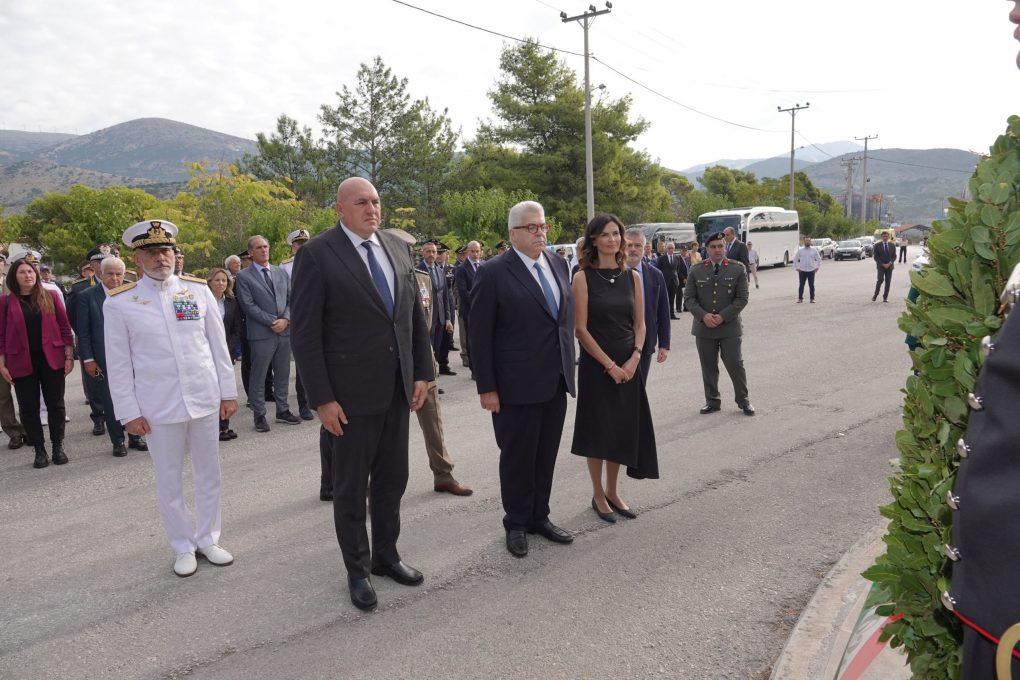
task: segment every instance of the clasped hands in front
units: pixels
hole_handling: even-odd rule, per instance
[[[702,323],[709,328],[715,328],[721,326],[725,321],[721,315],[716,313],[707,313],[702,318]]]

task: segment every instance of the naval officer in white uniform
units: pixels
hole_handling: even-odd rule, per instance
[[[196,553],[218,567],[232,564],[233,556],[218,545],[220,529],[219,419],[228,419],[237,411],[237,390],[223,325],[216,301],[203,279],[173,275],[177,227],[170,222],[155,220],[136,223],[123,234],[123,242],[133,249],[133,261],[142,275],[137,283],[130,283],[111,290],[104,306],[108,377],[115,414],[130,435],[146,435],[154,467],[160,513],[171,546],[176,554],[173,570],[179,576],[189,576],[197,570]],[[195,520],[194,524],[184,501],[182,472],[186,449],[190,449],[195,490]]]
[[[280,266],[288,275],[292,277],[293,266],[297,251],[309,240],[310,236],[308,231],[304,229],[298,229],[291,232],[287,238],[288,245],[292,248],[292,255],[281,262]]]

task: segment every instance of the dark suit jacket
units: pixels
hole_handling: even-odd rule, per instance
[[[656,260],[656,265],[661,273],[663,274],[666,285],[672,288],[677,287],[682,287],[688,276],[688,268],[682,257],[678,254],[673,254],[673,263],[670,264],[668,255],[663,254]]]
[[[727,259],[739,261],[744,265],[745,269],[749,267],[749,254],[745,243],[736,238],[732,244],[725,256]]]
[[[235,349],[241,337],[241,333],[246,331],[245,325],[242,322],[242,316],[239,303],[235,297],[224,296],[224,323],[227,345],[233,359]]]
[[[417,291],[409,249],[397,236],[384,232],[376,232],[394,271],[394,318],[390,318],[365,264],[347,235],[338,225],[315,236],[298,251],[295,261],[291,316],[292,328],[291,340],[294,356],[311,408],[336,400],[348,415],[373,415],[385,412],[393,402],[395,382],[391,377],[399,366],[406,401],[410,405],[414,381],[430,381],[434,378],[433,359],[424,312]]]
[[[574,305],[566,260],[555,256],[546,258],[560,293],[558,316],[553,317],[540,287],[515,250],[511,249],[486,262],[477,272],[471,294],[471,317],[468,329],[472,366],[479,394],[496,391],[502,404],[544,404],[557,394],[562,374],[570,395],[576,395],[575,380]]]
[[[645,325],[646,329],[643,354],[652,354],[658,346],[669,350],[671,333],[669,301],[667,296],[664,275],[656,268],[646,264],[642,266],[643,293],[645,310]]]
[[[260,266],[253,264],[239,272],[235,280],[235,290],[237,298],[246,318],[247,339],[252,340],[272,339],[276,334],[270,327],[274,321],[280,318],[290,319],[291,280],[285,271],[276,266],[270,265],[270,276],[273,286],[272,292],[266,283]],[[279,335],[286,337],[291,334],[290,326]]]
[[[470,296],[475,277],[476,276],[474,267],[470,259],[466,259],[463,263],[456,268],[455,279],[456,286],[459,299],[459,306],[460,315],[467,320],[470,314]],[[479,261],[479,268],[481,265],[481,261]]]
[[[440,338],[446,333],[445,326],[446,321],[453,321],[453,301],[452,292],[448,286],[445,269],[441,266],[436,265],[438,272],[433,283],[431,332],[434,346],[438,351]],[[417,264],[416,269],[427,274],[433,279],[423,259]]]
[[[91,276],[86,279],[82,279],[72,283],[70,291],[66,296],[66,309],[68,318],[72,329],[77,333],[79,332],[77,326],[77,316],[78,308],[77,299],[80,295],[94,287],[98,287],[100,283],[96,276]]]
[[[97,362],[100,368],[105,372],[106,364],[103,306],[107,297],[106,291],[101,284],[86,289],[77,296],[78,347],[80,359],[84,361],[91,359]]]
[[[874,250],[873,254],[876,267],[880,267],[880,265],[888,263],[895,264],[897,257],[897,250],[895,244],[890,241],[886,244],[879,242],[874,245]]]

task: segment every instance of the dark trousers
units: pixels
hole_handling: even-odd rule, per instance
[[[123,426],[115,416],[112,401],[108,380],[105,377],[105,370],[103,379],[96,379],[89,377],[93,384],[94,394],[98,397],[102,411],[103,411],[107,428],[107,432],[112,444],[119,444],[124,443],[125,437]],[[83,372],[83,377],[88,377],[88,374]]]
[[[219,419],[219,428],[221,432],[223,432],[229,429],[230,423],[229,419]]]
[[[964,626],[963,654],[962,673],[961,677],[965,680],[996,680],[995,663],[996,644],[988,640],[969,626]],[[1012,678],[1020,678],[1020,661],[1014,656],[1011,661]]]
[[[53,370],[47,366],[24,377],[14,378],[14,386],[19,406],[20,417],[30,443],[34,445],[41,445],[45,444],[40,415],[39,400],[40,390],[48,411],[50,438],[53,443],[62,443],[64,438],[65,420],[65,407],[64,400],[65,378],[63,370]]]
[[[900,246],[899,251],[898,262],[906,263],[907,259],[907,246]]]
[[[879,266],[877,269],[877,279],[873,298],[877,298],[884,281],[884,288],[883,299],[887,300],[888,298],[892,275],[893,267],[885,268]]]
[[[719,372],[718,362],[720,355],[733,384],[736,403],[742,407],[748,403],[748,391],[741,350],[741,336],[720,339],[696,337],[696,344],[701,365],[706,404],[718,406],[721,402],[718,386]]]
[[[506,530],[527,530],[549,518],[549,503],[554,472],[566,411],[566,390],[564,385],[554,398],[544,403],[520,405],[501,404],[499,413],[492,414],[494,434],[500,452],[499,469],[502,501],[505,513],[503,523]]]
[[[331,451],[334,520],[339,546],[350,578],[367,578],[372,564],[387,565],[401,561],[396,545],[400,530],[400,504],[408,481],[408,442],[409,408],[399,370],[397,368],[393,398],[386,412],[367,416],[348,416],[348,424],[342,425],[343,435],[336,437],[328,433]],[[370,506],[372,537],[370,549],[366,525],[366,495]]]
[[[666,289],[670,313],[671,318],[675,315],[675,310],[682,310],[683,304],[683,300],[682,295],[678,296],[679,285],[667,280],[666,285]]]
[[[653,356],[657,353],[653,350],[651,351],[646,351],[642,352],[639,364],[642,384],[646,386]]]
[[[79,367],[81,371],[83,383],[83,388],[90,407],[90,417],[95,426],[106,421],[104,401],[99,387],[96,380],[88,375],[84,368],[84,362],[79,359]],[[109,389],[107,384],[107,394]]]
[[[332,443],[332,436],[324,427],[320,425],[319,447],[321,472],[320,481],[320,495],[325,494],[332,494],[333,486]]]
[[[453,343],[452,336],[453,335],[444,328],[440,330],[439,344],[436,350],[436,360],[439,366],[445,368],[449,368],[449,357],[450,349]]]
[[[805,284],[806,281],[809,287],[810,299],[814,301],[815,295],[815,287],[814,282],[816,271],[804,271],[802,270],[798,272],[799,277],[798,300],[802,300]]]
[[[304,412],[307,408],[307,397],[304,390],[300,372],[297,369],[297,365],[295,362],[295,387],[297,403],[298,403],[299,412]]]
[[[241,374],[243,386],[246,394],[249,394],[249,386],[252,358],[251,348],[246,338],[242,338],[240,342],[241,350]],[[272,364],[268,368],[265,382],[264,401],[272,401],[274,398]]]

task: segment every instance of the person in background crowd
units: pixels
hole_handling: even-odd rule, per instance
[[[184,271],[184,254],[180,246],[174,246],[174,258],[175,256],[174,273],[177,276],[191,276]]]
[[[738,261],[743,264],[746,271],[749,266],[749,256],[747,246],[736,238],[736,231],[731,227],[726,227],[723,232],[726,243],[725,252],[725,257],[729,259]]]
[[[248,268],[252,263],[252,259],[250,254],[247,250],[237,254],[240,259],[240,266],[241,270]]]
[[[4,380],[0,380],[0,426],[9,439],[7,446],[9,450],[17,450],[25,444],[25,433],[24,429],[17,419],[15,412],[11,384]],[[0,253],[0,294],[7,294],[5,279],[7,260],[6,255]]]
[[[498,255],[502,254],[507,251],[508,245],[506,241],[499,241],[496,245],[496,254]]]
[[[287,241],[291,248],[292,252],[291,256],[281,262],[280,267],[290,278],[292,274],[294,261],[299,250],[310,238],[309,232],[304,229],[297,229],[288,234]],[[295,389],[299,412],[299,416],[302,420],[311,421],[314,417],[307,403],[307,399],[300,372],[295,365]]]
[[[742,327],[739,315],[748,303],[748,284],[743,264],[724,257],[726,246],[723,234],[715,233],[707,237],[706,242],[709,258],[692,268],[684,292],[685,303],[693,316],[692,333],[695,337],[701,366],[706,403],[699,412],[704,415],[719,411],[721,402],[718,386],[719,371],[718,364],[720,355],[734,386],[735,400],[745,415],[752,416],[756,413],[749,400],[745,370],[743,364],[741,346]]]
[[[70,291],[66,298],[66,312],[72,328],[76,334],[80,333],[77,322],[78,302],[78,297],[86,291],[101,284],[97,275],[101,261],[112,254],[111,244],[103,243],[96,246],[87,253],[89,277],[72,282]],[[90,407],[90,418],[93,423],[92,435],[101,436],[106,433],[105,415],[95,380],[85,370],[82,362],[82,383],[87,402]],[[79,361],[82,358],[78,352]]]
[[[465,248],[465,260],[457,269],[455,277],[455,283],[458,294],[459,304],[458,312],[461,335],[461,354],[462,362],[465,367],[471,368],[468,337],[470,320],[471,302],[471,292],[476,274],[481,262],[481,243],[477,241],[470,241]],[[472,369],[470,378],[474,379],[474,374]]]
[[[100,400],[105,417],[106,428],[113,447],[113,457],[127,456],[124,428],[115,415],[108,381],[106,377],[107,369],[103,307],[111,292],[123,285],[126,267],[123,261],[114,255],[99,261],[100,284],[85,291],[78,296],[78,347],[84,373],[94,381],[95,391]],[[128,435],[128,447],[141,451],[148,451],[148,445],[140,435]]]
[[[811,245],[811,236],[805,235],[802,240],[803,244],[796,253],[793,260],[794,269],[798,274],[799,282],[797,303],[802,303],[805,283],[809,283],[810,303],[815,303],[815,276],[821,265],[822,259],[819,251]]]
[[[38,269],[39,255],[32,250],[12,254],[12,264],[6,276],[8,294],[4,297],[0,314],[0,373],[5,381],[13,385],[17,394],[21,419],[35,452],[34,468],[42,468],[50,464],[39,413],[39,395],[41,390],[50,415],[49,429],[54,465],[61,465],[69,462],[63,447],[65,421],[64,388],[65,378],[74,368],[74,343],[70,324],[60,294],[41,287]]]
[[[690,245],[689,251],[690,255],[690,264],[695,265],[700,264],[704,258],[704,252],[697,241],[693,241]]]
[[[350,599],[357,608],[367,610],[377,607],[377,598],[369,575],[388,576],[403,585],[416,586],[424,581],[422,573],[403,562],[396,546],[400,532],[400,503],[408,481],[408,438],[409,412],[421,408],[434,373],[425,315],[416,290],[413,267],[406,245],[398,236],[379,231],[381,204],[375,186],[361,177],[351,177],[339,184],[336,201],[337,225],[312,238],[300,251],[294,269],[294,355],[305,382],[310,406],[316,410],[331,445],[332,488],[335,530],[347,573]],[[371,545],[366,524],[367,504],[371,512]]]
[[[890,241],[889,231],[882,231],[881,242],[875,245],[873,258],[876,266],[877,278],[872,301],[876,301],[884,281],[883,302],[888,302],[888,297],[891,284],[893,270],[896,259],[896,248]]]
[[[626,263],[629,268],[637,273],[642,285],[642,291],[644,302],[645,340],[642,350],[640,364],[642,382],[646,385],[653,355],[657,355],[657,363],[663,363],[667,359],[670,345],[671,329],[665,279],[660,271],[646,262],[643,257],[648,245],[645,241],[645,235],[641,229],[632,227],[624,232]]]
[[[449,247],[440,242],[438,246],[437,261],[445,275],[452,321],[456,320],[456,297],[455,268],[449,264]],[[459,352],[460,348],[455,344],[453,328],[445,334],[444,343],[441,354],[442,361],[449,365],[449,351]]]
[[[672,241],[665,244],[665,253],[658,258],[657,263],[658,268],[665,278],[669,309],[670,319],[678,319],[677,311],[683,309],[683,299],[678,294],[682,289],[688,275],[688,271],[683,259],[675,253],[675,245]]]
[[[233,291],[234,282],[226,270],[214,267],[207,272],[206,279],[209,289],[217,303],[217,308],[223,321],[225,336],[228,348],[232,348],[238,344],[242,326],[239,306]],[[234,439],[238,436],[230,427],[230,420],[221,418],[219,424],[219,441],[228,441]],[[231,353],[232,364],[235,360]]]
[[[748,272],[748,282],[750,283],[752,276],[754,281],[756,290],[759,286],[757,273],[760,261],[759,254],[751,241],[748,241],[747,244],[749,265]]]
[[[478,269],[472,290],[469,338],[480,406],[492,414],[493,429],[500,452],[499,471],[507,549],[514,557],[523,558],[528,554],[528,533],[537,533],[556,543],[567,544],[573,541],[572,534],[549,521],[549,504],[554,472],[567,407],[566,394],[575,395],[574,307],[566,262],[545,253],[548,229],[542,205],[532,200],[513,205],[508,214],[508,233],[514,249],[493,258]]]
[[[642,281],[639,274],[625,267],[623,224],[614,214],[598,215],[587,225],[581,272],[573,280],[575,307],[575,333],[582,349],[578,371],[577,407],[571,452],[586,458],[593,491],[590,506],[600,518],[611,523],[617,522],[614,513],[633,520],[637,516],[620,497],[618,484],[620,465],[626,465],[628,476],[638,479],[658,478],[657,454],[651,413],[640,372],[640,363],[645,341],[645,307]],[[634,243],[635,258],[643,246]],[[667,245],[667,254],[674,250]]]
[[[902,236],[897,239],[899,248],[899,256],[897,261],[902,263],[906,263],[907,261],[908,239],[904,236]]]
[[[232,281],[239,272],[241,268],[241,260],[238,255],[232,254],[227,257],[224,261],[224,267],[227,271]]]
[[[50,266],[44,264],[40,266],[41,282],[43,286],[59,292],[61,295],[62,299],[66,297],[66,292],[61,284],[55,280]]]
[[[216,302],[204,280],[173,275],[177,227],[168,221],[152,220],[134,224],[123,233],[123,242],[133,249],[133,260],[143,275],[140,281],[116,288],[104,304],[108,375],[114,410],[129,434],[147,435],[154,468],[160,512],[169,543],[176,554],[172,569],[178,577],[188,577],[197,571],[197,554],[216,566],[232,565],[233,555],[218,545],[221,531],[218,422],[231,417],[237,408],[235,379],[221,318],[216,311]],[[190,516],[184,499],[182,469],[187,449],[191,455],[194,489],[195,520]],[[204,370],[183,370],[190,365]]]
[[[646,242],[644,248],[642,259],[642,264],[646,264],[649,266],[653,266],[657,268],[656,262],[656,258],[652,255],[652,245]]]
[[[444,337],[453,330],[452,315],[452,297],[446,283],[446,274],[437,262],[438,254],[438,247],[433,241],[423,244],[422,251],[422,259],[416,267],[417,270],[428,273],[432,279],[433,301],[430,327],[431,341],[435,358],[439,366],[439,374],[450,376],[457,375],[449,366],[448,357],[444,364],[442,353]]]
[[[300,424],[301,420],[291,413],[288,402],[289,377],[291,356],[290,343],[290,313],[291,279],[285,272],[269,264],[269,244],[267,239],[259,234],[249,238],[248,245],[254,264],[240,272],[235,283],[238,302],[247,320],[246,328],[252,359],[248,398],[254,413],[254,426],[257,432],[268,432],[270,428],[266,420],[266,408],[262,387],[270,365],[273,372],[273,390],[276,409],[276,422],[291,425]]]

